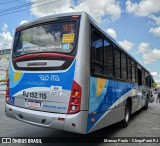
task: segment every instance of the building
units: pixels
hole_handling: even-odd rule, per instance
[[[0,55],[5,55],[10,54],[11,49],[3,49],[5,50],[0,50]]]
[[[2,80],[6,80],[6,70],[8,69],[9,59],[10,54],[11,50],[12,49],[3,49],[5,50],[0,50],[0,82]]]

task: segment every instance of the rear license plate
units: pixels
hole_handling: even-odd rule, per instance
[[[32,98],[43,99],[47,99],[47,94],[45,93],[37,92],[33,92],[23,91],[23,96],[29,98],[27,97]]]
[[[41,104],[40,102],[34,101],[27,101],[27,106],[29,107],[36,108],[40,108]]]

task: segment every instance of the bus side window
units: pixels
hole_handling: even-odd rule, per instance
[[[121,67],[122,75],[122,79],[126,80],[127,78],[127,64],[126,55],[125,54],[121,53]]]
[[[117,78],[121,78],[121,70],[120,66],[121,68],[120,55],[120,51],[116,49],[115,49],[114,53],[115,51],[115,77]]]
[[[131,66],[131,61],[128,57],[128,80],[131,81],[132,81]]]
[[[92,44],[92,72],[95,73],[99,74],[103,74],[103,40],[97,32],[93,31]]]
[[[145,85],[148,86],[149,86],[149,82],[147,81],[149,81],[148,76],[148,74],[146,70],[145,72]]]
[[[104,74],[111,77],[113,76],[113,47],[112,46],[108,41],[104,40]]]
[[[135,67],[136,69],[135,62],[133,61],[131,62],[132,70],[132,81],[135,82],[136,80],[136,71]]]
[[[144,73],[144,69],[142,69],[142,83],[144,86],[145,82],[145,78]]]

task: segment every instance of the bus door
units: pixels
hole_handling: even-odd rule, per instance
[[[138,99],[137,110],[141,108],[142,106],[142,70],[138,68],[138,96],[137,94]]]

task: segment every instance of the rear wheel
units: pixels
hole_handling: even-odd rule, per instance
[[[127,100],[125,108],[125,114],[124,118],[121,122],[121,126],[124,128],[128,126],[130,118],[131,112],[130,108],[130,104]]]

